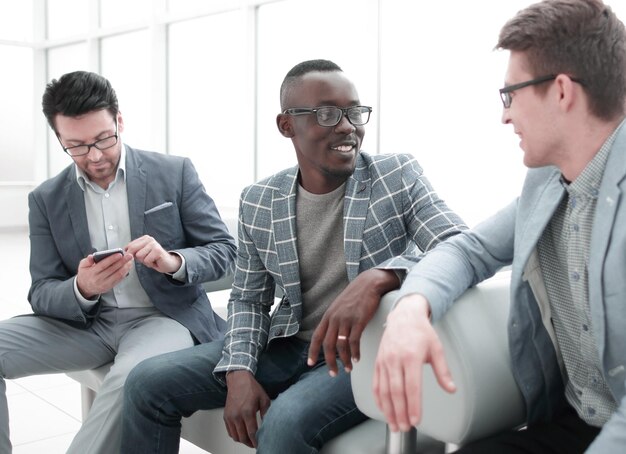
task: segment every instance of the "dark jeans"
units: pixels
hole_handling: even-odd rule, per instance
[[[257,434],[258,453],[277,454],[316,453],[326,441],[367,419],[356,407],[352,393],[349,375],[341,370],[336,378],[331,378],[323,360],[312,368],[306,365],[309,343],[293,338],[274,341],[261,355],[255,376],[273,401],[262,422]],[[227,389],[212,376],[213,369],[221,358],[223,341],[199,345],[171,354],[161,355],[142,362],[130,374],[125,385],[124,418],[122,436],[122,453],[178,453],[182,417],[190,415],[198,410],[224,407]]]
[[[598,435],[601,429],[589,425],[579,418],[574,409],[570,407],[566,411],[551,422],[531,425],[526,429],[518,431],[508,431],[493,437],[478,441],[467,445],[454,453],[457,454],[576,454],[583,453]]]

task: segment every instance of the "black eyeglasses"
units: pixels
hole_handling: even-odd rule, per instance
[[[500,89],[499,91],[502,102],[505,109],[510,108],[512,102],[512,98],[511,93],[517,90],[530,86],[539,84],[556,79],[557,75],[547,75],[516,84],[510,85]],[[585,85],[583,80],[574,77],[570,77],[571,80],[584,86]]]
[[[281,113],[296,116],[301,115],[316,114],[316,120],[319,125],[325,127],[331,127],[336,126],[344,115],[352,125],[357,126],[365,125],[369,120],[373,108],[366,106],[355,106],[346,108],[342,108],[334,106],[324,106],[316,108],[290,108],[286,109]]]
[[[82,156],[88,154],[91,148],[94,147],[102,151],[110,148],[117,144],[118,140],[118,123],[116,118],[115,123],[115,134],[104,138],[94,142],[90,144],[85,144],[74,146],[69,147],[65,147],[62,143],[60,138],[57,133],[57,138],[63,149],[69,156],[74,157]]]

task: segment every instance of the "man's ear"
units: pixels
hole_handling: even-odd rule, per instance
[[[557,97],[558,95],[559,105],[568,112],[577,102],[581,102],[581,98],[579,94],[583,90],[576,90],[577,86],[576,82],[572,81],[570,77],[563,75],[558,75],[555,81],[555,85],[557,89]]]
[[[287,138],[291,138],[295,135],[293,130],[292,119],[291,115],[281,114],[283,113],[277,115],[276,119],[276,123],[279,131],[283,136]]]
[[[120,111],[118,111],[117,118],[118,128],[118,132],[119,134],[123,133],[124,129],[124,123],[122,115]]]

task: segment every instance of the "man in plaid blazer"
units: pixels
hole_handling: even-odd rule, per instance
[[[373,156],[359,151],[371,108],[361,105],[355,88],[336,64],[325,60],[313,60],[296,65],[287,75],[281,89],[281,112],[276,119],[280,133],[293,141],[299,166],[282,171],[243,190],[240,203],[237,266],[229,306],[228,329],[225,340],[192,348],[144,362],[133,371],[126,384],[125,414],[122,452],[178,452],[181,418],[198,410],[225,406],[224,417],[229,436],[265,454],[316,452],[328,440],[366,419],[353,402],[349,376],[352,358],[358,358],[359,335],[375,311],[382,295],[400,284],[398,275],[408,270],[419,249],[425,252],[466,227],[434,192],[417,162],[409,155],[398,154]],[[278,307],[271,313],[277,287],[284,293]],[[256,424],[259,412],[263,423]],[[318,355],[323,344],[324,356]]]

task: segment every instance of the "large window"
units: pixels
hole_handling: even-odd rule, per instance
[[[102,0],[99,2],[100,10],[100,27],[107,28],[132,24],[136,22],[140,23],[144,21],[147,14],[151,13],[151,0]]]
[[[90,23],[89,7],[93,5],[93,1],[77,0],[47,0],[46,2],[40,1],[37,6],[42,7],[43,3],[47,3],[47,13],[46,17],[47,29],[47,38],[52,40],[83,35],[94,25]]]
[[[9,40],[19,42],[27,42],[33,40],[33,0],[23,0],[16,2],[13,0],[0,0],[0,40]]]
[[[525,173],[518,141],[511,128],[500,123],[502,110],[497,91],[503,83],[507,54],[493,50],[501,26],[520,9],[536,0],[419,2],[398,0],[34,0],[0,0],[0,59],[8,63],[0,74],[0,98],[3,102],[0,133],[1,150],[0,186],[26,181],[25,188],[55,174],[70,163],[47,128],[39,105],[46,82],[68,71],[83,69],[99,72],[110,79],[117,92],[126,127],[122,140],[135,147],[191,157],[206,187],[222,210],[235,210],[242,187],[297,162],[291,142],[278,133],[274,120],[279,110],[279,88],[286,72],[300,61],[313,58],[333,59],[356,84],[362,103],[374,108],[362,148],[371,153],[411,153],[416,157],[439,194],[473,226],[518,195]],[[620,18],[626,19],[626,1],[608,0]]]
[[[66,73],[79,70],[89,70],[89,58],[87,45],[81,41],[81,43],[52,48],[47,51],[47,64],[48,68],[46,80],[49,81],[56,79]],[[49,175],[54,175],[60,171],[68,165],[72,163],[71,159],[62,149],[58,141],[50,127],[46,126],[48,134],[48,171]],[[39,108],[35,114],[35,122],[45,122],[45,118]],[[39,91],[35,93],[36,99],[40,104],[45,87],[38,87]]]
[[[125,127],[122,137],[123,141],[134,147],[153,150],[157,147],[151,127],[153,123],[152,115],[164,93],[151,93],[152,81],[151,70],[152,56],[148,30],[141,30],[136,32],[117,35],[105,38],[101,42],[101,66],[100,73],[110,81],[116,92]],[[154,151],[166,152],[161,149]]]
[[[382,4],[381,119],[381,152],[408,152],[416,157],[439,195],[469,223],[473,225],[507,204],[519,193],[526,170],[522,164],[522,155],[511,127],[500,124],[502,105],[498,92],[503,83],[508,53],[493,51],[500,29],[507,19],[530,2],[526,0],[509,0],[505,2],[405,2],[401,0],[385,0]]]
[[[254,95],[253,91],[254,67],[246,56],[246,15],[241,11],[233,11],[172,24],[169,31],[168,97],[169,153],[191,157],[207,190],[219,206],[235,209],[241,189],[252,182],[254,174]]]
[[[0,167],[0,180],[5,182],[28,181],[32,180],[34,176],[34,170],[32,164],[35,155],[34,151],[33,128],[33,97],[32,93],[33,79],[33,52],[31,48],[0,45],[0,61],[8,63],[3,64],[4,68],[0,73],[0,87],[4,87],[2,91],[2,107],[0,111],[0,157],[3,163]]]

